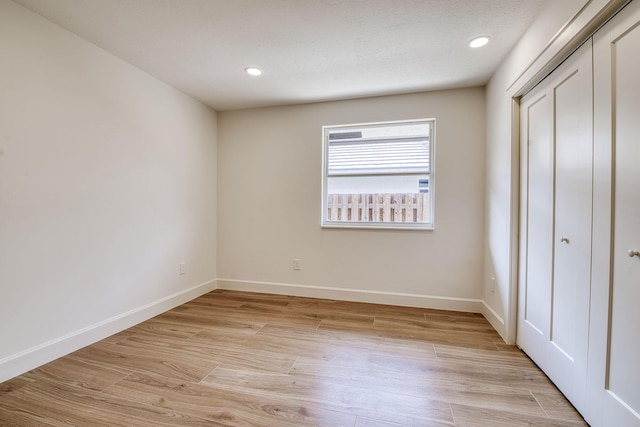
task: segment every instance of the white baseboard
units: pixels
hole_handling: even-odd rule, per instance
[[[483,301],[479,299],[435,296],[342,288],[240,280],[218,279],[212,280],[94,324],[4,358],[0,360],[0,383],[77,350],[128,328],[213,290],[222,289],[295,296],[403,306],[478,313],[482,313],[499,334],[504,337],[504,320]]]
[[[483,301],[478,299],[434,296],[354,289],[279,283],[223,279],[217,279],[217,285],[218,289],[234,290],[252,292],[339,300],[403,306],[477,313],[481,313]]]
[[[484,301],[482,303],[482,308],[481,312],[488,321],[503,339],[507,343],[506,334],[505,323],[504,319],[500,316]]]
[[[153,302],[113,317],[88,326],[58,338],[49,341],[4,358],[0,360],[0,383],[65,355],[119,332],[204,294],[216,289],[216,281],[212,280],[186,290],[178,292]]]

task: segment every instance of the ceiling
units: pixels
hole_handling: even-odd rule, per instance
[[[546,0],[15,0],[15,1],[219,111],[253,107],[343,99],[481,85],[486,83],[499,64],[537,15]],[[490,35],[492,43],[480,49],[471,49],[467,43],[477,35]],[[243,70],[249,66],[259,67],[265,73],[259,77],[249,77]]]

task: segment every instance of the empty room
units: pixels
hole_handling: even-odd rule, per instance
[[[633,306],[640,298],[640,120],[640,0],[0,0],[0,426],[292,426],[365,427],[430,426],[551,426],[640,427],[640,312]]]

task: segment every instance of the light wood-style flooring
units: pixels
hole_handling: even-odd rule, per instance
[[[520,350],[504,343],[482,315],[411,308],[216,290],[163,314],[0,385],[0,425],[5,426],[288,426],[371,427],[413,426],[427,427],[442,426],[586,426],[585,422],[545,376]]]

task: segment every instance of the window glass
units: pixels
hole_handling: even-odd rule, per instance
[[[434,120],[423,120],[324,127],[323,198],[323,226],[333,227],[399,228],[422,229],[433,229],[433,168]]]

